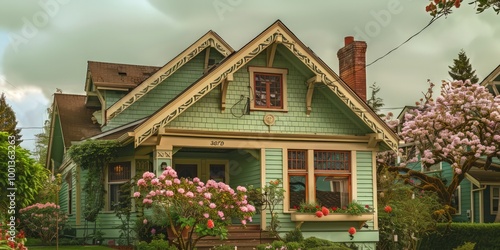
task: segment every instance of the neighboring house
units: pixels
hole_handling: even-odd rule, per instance
[[[472,199],[473,206],[470,207],[471,213],[471,221],[480,223],[487,222],[500,222],[498,215],[500,200],[500,160],[497,158],[493,158],[493,162],[488,171],[476,168],[466,174],[466,178],[471,184],[472,191],[469,199]],[[490,93],[496,96],[500,95],[500,64],[481,82],[479,84],[489,89]],[[485,162],[484,160],[478,160],[478,167],[482,167]]]
[[[486,162],[483,160],[477,160],[477,166],[467,173],[454,194],[452,204],[458,212],[452,216],[454,222],[464,222],[481,223],[500,222],[495,220],[498,212],[500,197],[500,159],[494,158],[489,170],[487,171],[479,168]],[[453,175],[452,168],[449,163],[443,162],[435,164],[428,168],[426,168],[419,162],[409,165],[412,169],[421,171],[430,175],[438,176],[446,182],[451,182]],[[500,94],[500,65],[494,70],[479,84],[488,88],[490,92],[496,96]],[[404,115],[410,110],[417,107],[412,106],[406,106],[397,118],[404,123]],[[410,149],[411,145],[400,144],[400,147],[406,150]]]
[[[345,47],[339,50],[340,77],[295,36],[283,23],[278,20],[236,52],[214,32],[210,31],[162,67],[141,66],[94,62],[89,62],[85,87],[86,95],[55,94],[52,131],[49,146],[49,158],[51,168],[65,177],[60,194],[62,208],[70,213],[70,223],[80,237],[85,223],[82,214],[82,179],[85,173],[65,154],[72,144],[86,139],[115,140],[124,145],[120,156],[110,166],[103,166],[107,177],[104,186],[107,191],[106,205],[99,217],[97,225],[103,230],[106,238],[118,238],[119,232],[112,228],[119,223],[111,208],[119,193],[119,186],[136,174],[147,170],[159,172],[164,165],[170,165],[177,170],[181,177],[200,177],[203,181],[211,178],[228,183],[232,186],[246,185],[262,186],[274,179],[283,180],[285,192],[284,205],[279,207],[280,231],[284,234],[300,224],[305,237],[314,236],[339,242],[355,242],[364,249],[374,249],[379,236],[376,211],[368,220],[366,228],[360,228],[352,241],[347,231],[351,225],[362,226],[363,222],[336,221],[332,222],[309,222],[291,221],[292,208],[302,202],[322,201],[325,206],[343,206],[354,200],[377,208],[376,189],[376,153],[381,150],[397,150],[398,136],[366,105],[365,44],[347,36]],[[265,229],[270,217],[257,215],[253,222]]]

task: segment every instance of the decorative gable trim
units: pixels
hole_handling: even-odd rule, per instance
[[[208,32],[180,54],[173,59],[155,73],[106,110],[106,123],[115,117],[137,101],[174,73],[185,64],[195,57],[205,49],[211,47],[215,49],[225,57],[226,57],[235,51],[213,31]]]
[[[165,126],[171,121],[213,89],[219,85],[230,74],[234,73],[276,41],[277,40],[289,50],[313,72],[320,77],[321,81],[335,94],[367,125],[376,133],[380,133],[383,141],[393,150],[397,150],[398,144],[397,136],[393,132],[374,112],[370,112],[368,106],[327,66],[310,50],[303,44],[278,20],[234,55],[229,58],[207,75],[194,84],[175,100],[169,103],[155,113],[144,123],[134,131],[135,140],[135,146],[138,146],[151,136],[155,134],[160,128]]]
[[[500,74],[500,65],[499,65],[479,84],[486,87],[490,87],[493,91],[493,94],[496,96],[500,95],[500,90],[499,92],[500,86],[500,81],[496,80],[499,78]]]

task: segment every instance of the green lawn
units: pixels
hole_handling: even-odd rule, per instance
[[[77,250],[81,249],[90,250],[108,250],[112,249],[112,248],[101,246],[59,246],[59,250]],[[41,249],[43,250],[56,249],[56,246],[28,246],[28,249],[31,250],[36,250]]]

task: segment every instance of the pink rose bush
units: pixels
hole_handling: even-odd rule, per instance
[[[134,193],[134,197],[144,204],[147,208],[153,205],[158,205],[162,207],[167,215],[170,226],[174,234],[176,239],[173,243],[180,249],[193,249],[200,238],[207,236],[220,236],[223,240],[227,235],[227,231],[226,226],[230,224],[233,219],[240,221],[243,226],[249,221],[250,223],[255,212],[255,207],[247,202],[246,188],[238,186],[235,190],[225,183],[209,180],[205,183],[198,178],[191,180],[184,178],[179,179],[176,171],[169,166],[163,172],[160,176],[155,176],[155,174],[150,172],[145,172],[142,177],[137,183],[139,191]],[[188,237],[183,237],[181,232],[188,231]]]
[[[20,216],[21,224],[28,235],[38,235],[44,243],[49,243],[54,240],[57,234],[57,229],[62,230],[68,218],[65,212],[61,212],[60,206],[56,205],[57,204],[47,202],[46,204],[37,203],[19,210]]]

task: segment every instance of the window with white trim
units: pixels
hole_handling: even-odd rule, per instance
[[[500,186],[490,186],[490,208],[491,214],[497,214],[499,208],[500,190]]]
[[[289,209],[294,209],[299,206],[301,202],[313,203],[315,202],[327,207],[340,207],[348,205],[352,197],[351,182],[351,151],[317,150],[302,150],[290,149],[288,152],[288,193]],[[309,159],[307,155],[312,155],[313,159]],[[307,179],[315,181],[310,184]],[[307,190],[313,190],[312,194]]]
[[[251,96],[250,107],[251,110],[264,110],[287,111],[287,77],[288,69],[259,67],[249,67],[250,81],[250,98]]]
[[[289,203],[289,207],[292,208],[298,207],[301,203],[306,202],[307,198],[307,150],[288,150],[288,186],[289,190],[288,195]]]
[[[109,164],[108,169],[108,210],[113,210],[115,206],[120,205],[121,188],[123,184],[127,183],[131,178],[131,166],[130,162],[120,162],[114,163]]]

